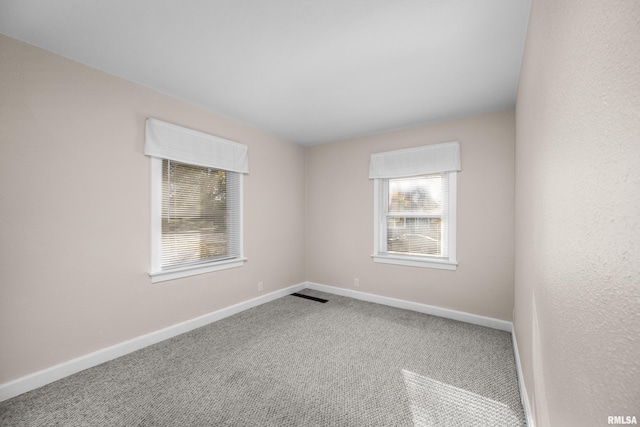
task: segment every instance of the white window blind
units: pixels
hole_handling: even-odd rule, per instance
[[[240,225],[238,173],[190,165],[164,159],[162,167],[162,222],[161,269],[165,269],[177,266],[185,266],[218,260],[231,259],[240,256],[239,235]]]
[[[371,155],[370,162],[369,179],[408,177],[422,175],[461,170],[459,142],[448,142],[450,143],[437,144],[405,149],[373,154]]]
[[[406,178],[385,179],[380,187],[383,206],[381,206],[386,238],[380,240],[380,252],[398,254],[443,257],[448,253],[447,239],[448,233],[448,175],[445,173]]]
[[[144,153],[149,156],[181,162],[188,164],[219,169],[241,173],[249,173],[248,154],[248,146],[212,135],[193,130],[155,119],[149,118],[146,122],[145,144]]]

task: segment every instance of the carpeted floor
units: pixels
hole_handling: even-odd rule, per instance
[[[326,304],[293,296],[287,296],[79,373],[36,390],[0,403],[0,426],[466,426],[525,426],[519,393],[510,333],[455,321],[304,289],[303,294],[329,299]]]

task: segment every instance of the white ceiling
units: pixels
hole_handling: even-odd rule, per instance
[[[514,106],[531,0],[55,0],[0,0],[0,32],[88,65],[240,121],[299,144],[308,145],[330,142],[411,126],[506,109]]]

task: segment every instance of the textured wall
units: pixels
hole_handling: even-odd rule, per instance
[[[516,108],[516,232],[515,327],[528,391],[538,426],[606,426],[610,415],[640,416],[640,1],[535,0],[533,4]]]
[[[360,278],[360,291],[507,320],[512,319],[513,297],[514,158],[514,111],[510,110],[497,113],[313,147],[307,152],[307,277],[310,281],[354,290],[354,278]],[[371,259],[373,248],[373,181],[368,179],[369,157],[373,153],[457,140],[461,146],[462,172],[458,173],[457,271],[450,271],[375,263]]]
[[[238,123],[6,37],[0,37],[0,249],[0,384],[91,352],[258,296],[257,281],[264,281],[264,293],[304,281],[304,149]],[[148,277],[150,250],[150,205],[149,158],[143,155],[145,118],[153,117],[248,144],[251,172],[244,179],[244,247],[248,261],[244,267],[155,284]]]

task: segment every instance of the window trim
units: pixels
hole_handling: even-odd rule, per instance
[[[180,266],[165,269],[161,269],[162,212],[162,158],[151,157],[150,177],[151,181],[151,259],[149,275],[152,283],[170,280],[243,266],[246,259],[243,254],[243,174],[238,172],[239,222],[239,255],[235,257],[215,260],[194,265]]]
[[[448,256],[447,258],[424,256],[413,256],[386,252],[381,250],[386,232],[386,221],[382,222],[380,187],[385,179],[379,178],[374,179],[374,250],[371,256],[374,262],[381,263],[417,267],[450,270],[457,270],[456,241],[457,195],[457,171],[450,171],[448,172],[441,172],[448,174],[447,180],[449,185],[448,194],[448,234],[447,238]]]

